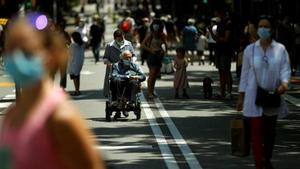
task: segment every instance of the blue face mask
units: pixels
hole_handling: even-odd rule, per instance
[[[17,84],[21,87],[27,87],[32,85],[41,80],[44,72],[44,70],[41,59],[38,57],[25,55],[22,51],[16,50],[17,51],[13,51],[10,55],[6,56],[5,65],[5,69],[7,72]]]
[[[131,61],[129,60],[123,59],[123,65],[126,67],[130,67]]]
[[[259,27],[257,33],[260,38],[262,39],[266,39],[270,37],[271,37],[271,30],[272,29],[268,28],[261,27],[260,29]]]

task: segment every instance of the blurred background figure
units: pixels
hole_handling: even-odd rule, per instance
[[[182,32],[182,36],[183,46],[187,53],[189,57],[191,64],[192,65],[193,65],[194,57],[196,49],[197,34],[198,34],[197,28],[194,26],[195,22],[195,19],[191,18],[189,20],[188,18],[187,25],[183,28]]]
[[[186,99],[190,98],[189,97],[187,93],[187,88],[188,90],[189,86],[187,75],[187,70],[188,62],[186,58],[185,57],[185,49],[183,48],[177,48],[176,51],[176,57],[174,61],[174,66],[176,70],[175,72],[174,79],[175,96],[174,96],[177,100],[179,97],[179,92],[182,92],[182,97]]]
[[[101,19],[99,15],[95,15],[93,18],[93,23],[90,28],[90,34],[89,32],[90,38],[90,45],[92,49],[93,54],[95,59],[95,63],[97,63],[99,60],[99,56],[101,41],[104,40],[104,24],[101,24]]]
[[[216,42],[216,66],[218,70],[219,74],[220,84],[220,95],[219,97],[223,99],[231,99],[232,95],[231,96],[232,90],[232,85],[233,81],[231,73],[231,64],[232,58],[234,54],[233,45],[233,27],[231,19],[226,15],[225,11],[221,8],[214,11],[214,16],[220,18],[220,22],[217,25],[217,27],[216,34],[213,33],[212,28],[210,29],[209,30],[213,36],[213,37]]]
[[[72,38],[72,42],[70,46],[70,55],[68,73],[70,74],[70,78],[72,79],[74,83],[75,91],[74,93],[70,93],[72,94],[70,95],[77,96],[81,94],[79,88],[80,90],[80,73],[82,69],[84,61],[84,56],[85,48],[84,43],[79,32],[73,32],[71,36]]]
[[[205,57],[204,52],[207,48],[208,44],[207,40],[208,41],[206,37],[204,32],[201,30],[199,30],[199,32],[196,44],[197,54],[199,62],[199,65],[205,65]]]
[[[63,91],[53,83],[53,76],[66,62],[67,49],[60,34],[47,28],[38,31],[34,25],[32,25],[28,18],[18,18],[10,23],[6,33],[5,47],[6,65],[6,71],[21,89],[21,93],[16,104],[12,104],[6,111],[3,123],[1,129],[0,148],[1,152],[6,152],[0,157],[6,159],[8,168],[21,169],[85,169],[105,169],[103,162],[94,149],[95,143],[92,139],[92,135],[84,122],[80,117],[78,109],[67,100],[67,97]]]
[[[85,43],[89,42],[88,41],[88,35],[89,31],[86,21],[86,19],[82,18],[80,18],[78,25],[75,29],[75,31],[80,33],[82,38]]]
[[[137,39],[136,37],[138,43],[140,44],[136,46],[138,46],[142,43],[146,36],[150,31],[149,26],[150,28],[150,21],[148,17],[146,17],[142,19],[142,25],[138,26],[135,31],[137,33],[135,33],[137,37]],[[144,65],[144,63],[147,59],[147,55],[148,55],[147,51],[145,51],[142,47],[140,50],[141,61],[141,65]]]
[[[119,25],[119,29],[123,31],[125,39],[131,42],[131,43],[135,43],[134,40],[133,36],[136,24],[135,25],[135,21],[134,18],[131,17],[131,13],[130,10],[126,10],[124,13],[124,17],[122,21],[121,21]]]
[[[175,49],[178,45],[178,44],[180,41],[178,34],[178,32],[177,28],[175,24],[175,22],[171,15],[167,14],[169,15],[166,15],[166,19],[165,26],[167,34],[167,41],[169,45],[170,50],[171,49]]]
[[[206,33],[208,44],[209,55],[210,65],[215,65],[215,58],[216,42],[213,37],[214,36],[216,35],[217,28],[217,24],[220,20],[219,18],[215,17],[211,19],[210,26],[209,24],[206,30]],[[211,29],[212,31],[209,30]]]
[[[255,25],[251,19],[249,19],[247,24],[244,29],[244,34],[247,38],[248,45],[249,44],[255,42],[257,39],[257,31]]]

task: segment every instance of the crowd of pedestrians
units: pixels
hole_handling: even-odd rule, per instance
[[[112,84],[113,88],[119,89],[124,83],[119,79],[126,68],[137,72],[139,76],[132,76],[130,84],[134,94],[130,93],[130,101],[138,89],[137,81],[145,81],[145,76],[136,63],[137,58],[141,58],[141,65],[147,64],[149,71],[147,79],[147,99],[153,99],[159,96],[155,91],[155,85],[160,76],[164,58],[168,57],[171,50],[175,50],[177,55],[171,56],[174,73],[174,98],[188,99],[189,78],[187,69],[189,65],[194,66],[194,62],[198,58],[199,66],[208,64],[217,68],[219,77],[220,93],[216,96],[220,99],[232,99],[232,93],[233,79],[231,66],[233,61],[237,62],[236,72],[239,83],[239,97],[236,110],[242,111],[250,127],[252,147],[256,169],[273,169],[271,161],[275,138],[277,118],[283,116],[287,113],[287,106],[282,97],[278,107],[267,108],[256,104],[257,88],[261,87],[265,90],[281,95],[287,91],[291,75],[296,75],[299,64],[300,25],[291,23],[288,17],[285,17],[277,23],[269,16],[262,16],[256,25],[255,20],[249,19],[239,34],[235,33],[235,24],[224,10],[215,10],[213,15],[207,23],[192,18],[187,18],[185,23],[180,27],[171,15],[156,17],[149,15],[136,19],[126,10],[123,18],[119,20],[111,42],[105,42],[105,21],[98,15],[94,15],[91,25],[87,25],[85,20],[81,18],[75,19],[76,29],[70,35],[64,31],[65,26],[63,23],[42,33],[37,31],[23,19],[18,19],[12,22],[5,37],[7,61],[6,69],[16,82],[17,90],[17,104],[8,109],[8,114],[5,121],[4,136],[0,140],[0,146],[7,146],[19,163],[35,169],[32,159],[20,159],[20,153],[13,146],[22,143],[23,139],[14,139],[19,135],[27,139],[34,139],[25,137],[21,132],[35,132],[30,130],[32,126],[26,123],[26,118],[32,118],[31,113],[35,114],[39,120],[37,123],[46,134],[36,136],[45,141],[44,145],[47,150],[45,156],[40,156],[39,151],[31,150],[33,156],[45,163],[49,160],[59,166],[51,166],[48,168],[61,168],[65,165],[72,167],[72,158],[80,158],[86,161],[76,161],[80,165],[91,166],[90,168],[104,168],[99,160],[95,158],[95,153],[90,146],[95,143],[90,143],[87,139],[91,133],[77,130],[78,126],[84,128],[80,118],[75,114],[70,113],[74,119],[60,119],[60,104],[50,101],[53,97],[62,102],[63,109],[72,112],[75,108],[66,101],[65,93],[52,87],[53,83],[54,72],[59,71],[61,75],[61,87],[66,89],[66,72],[73,81],[75,90],[71,95],[76,96],[80,95],[80,73],[83,66],[85,55],[85,50],[90,46],[96,63],[102,59],[106,67],[103,90],[104,97],[108,97],[110,90],[109,78],[114,77]],[[77,156],[68,150],[69,145],[65,142],[73,138],[78,141],[79,147],[84,153]],[[57,124],[67,128],[61,128],[75,133],[68,138],[53,125]],[[28,130],[15,133],[11,127],[26,125]],[[29,69],[30,75],[25,72],[15,72],[16,66],[25,66]],[[50,112],[42,107],[49,104],[56,113]],[[40,106],[39,112],[31,111],[35,106]],[[50,142],[51,138],[58,140],[57,145]],[[104,48],[104,56],[100,55],[101,46]],[[51,119],[51,124],[45,123],[46,119]],[[140,56],[137,55],[136,49],[140,49]],[[21,144],[32,149],[28,144]],[[67,147],[61,150],[60,146]],[[58,155],[53,149],[58,150]],[[24,112],[20,113],[21,107]],[[62,124],[61,120],[68,125]],[[41,64],[48,61],[46,65]],[[57,59],[47,59],[53,57]]]

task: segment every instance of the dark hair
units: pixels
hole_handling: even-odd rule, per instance
[[[71,36],[75,43],[79,44],[80,46],[83,45],[84,42],[83,41],[80,33],[78,32],[73,32],[71,35]]]
[[[273,16],[269,15],[261,15],[260,17],[259,15],[258,21],[256,26],[258,27],[258,23],[262,20],[266,20],[270,22],[269,23],[271,24],[272,29],[275,29],[276,27],[276,22]]]
[[[120,29],[116,30],[113,34],[114,38],[118,37],[122,37],[124,35],[122,30],[118,30]]]
[[[185,50],[183,47],[178,47],[177,49],[176,47],[176,52],[179,53],[183,54],[184,55],[186,51]]]

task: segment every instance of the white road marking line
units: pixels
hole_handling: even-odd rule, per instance
[[[202,168],[200,164],[190,148],[178,130],[174,123],[165,109],[159,98],[155,98],[157,99],[154,99],[155,104],[159,111],[161,115],[169,129],[176,143],[180,149],[186,160],[190,168],[191,169],[202,169]]]
[[[7,95],[0,100],[12,100],[16,98],[16,95],[14,94],[9,94],[11,95]]]
[[[154,148],[150,145],[138,145],[136,146],[96,146],[96,149],[101,150],[117,150],[132,149],[145,149],[149,150]]]
[[[1,109],[6,108],[11,104],[13,103],[10,102],[3,102],[5,103],[0,103],[0,107]]]
[[[142,104],[143,105],[141,105],[144,110],[146,116],[150,125],[150,126],[158,144],[161,154],[168,169],[179,169],[179,167],[174,157],[162,132],[159,126],[151,109],[148,103],[145,98],[143,93],[141,93],[141,97],[140,97]]]
[[[84,70],[79,73],[82,75],[91,75],[96,73],[94,72],[92,72],[88,70]]]
[[[284,96],[285,100],[286,100],[292,104],[298,107],[300,107],[300,99],[298,99],[290,95],[286,94]]]

